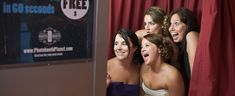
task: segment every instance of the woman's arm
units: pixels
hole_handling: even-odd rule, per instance
[[[190,67],[191,72],[192,74],[194,60],[196,52],[197,44],[199,36],[199,33],[197,32],[192,32],[194,31],[190,32],[186,35],[187,50],[186,48],[188,55],[188,56]]]
[[[107,72],[106,83],[106,87],[108,87],[111,82],[112,82],[111,77]]]
[[[183,80],[181,75],[180,72],[176,71],[174,72],[170,73],[172,74],[168,77],[167,83],[167,87],[169,92],[169,96],[184,96],[185,92],[185,89]]]
[[[143,38],[143,36],[147,35],[148,30],[144,29],[140,29],[142,30],[137,30],[135,33],[137,36],[140,42]]]

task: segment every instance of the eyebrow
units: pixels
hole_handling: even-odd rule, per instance
[[[181,22],[181,20],[176,20],[169,23]]]
[[[175,22],[178,21],[182,21],[180,20],[176,19],[178,20],[174,20]]]

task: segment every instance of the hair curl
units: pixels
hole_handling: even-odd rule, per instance
[[[171,42],[166,38],[168,37],[165,37],[160,34],[147,34],[149,35],[145,35],[144,38],[157,46],[157,47],[160,51],[160,55],[166,63],[168,61],[172,58],[174,52],[173,50],[173,46]]]
[[[165,62],[169,61],[172,57],[173,55],[173,46],[171,42],[166,38],[168,37],[165,37],[159,34],[147,34],[149,35],[145,35],[144,38],[145,39],[154,44],[155,44],[160,51],[160,55]]]

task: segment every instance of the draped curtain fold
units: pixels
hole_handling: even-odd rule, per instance
[[[190,88],[189,96],[234,96],[235,94],[235,65],[235,27],[234,23],[235,21],[235,12],[231,10],[235,8],[235,0],[203,0],[202,16],[201,25],[201,30],[199,39],[198,46],[195,59],[194,66]]]
[[[180,7],[184,7],[192,10],[196,17],[201,28],[199,38],[194,64],[189,93],[189,96],[235,96],[235,91],[233,91],[235,88],[235,53],[235,12],[231,10],[235,8],[235,0],[110,0],[109,5],[109,24],[108,28],[109,48],[109,58],[114,57],[112,45],[114,35],[119,29],[123,27],[132,29],[134,32],[145,27],[143,27],[144,12],[151,6],[159,6],[168,14],[172,11]]]

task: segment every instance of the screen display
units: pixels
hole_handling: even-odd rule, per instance
[[[71,59],[81,59],[92,58],[92,51],[93,43],[92,45],[93,35],[93,0],[1,0],[0,6],[0,11],[1,15],[0,20],[0,65],[11,64],[30,63],[44,61],[66,60]]]

